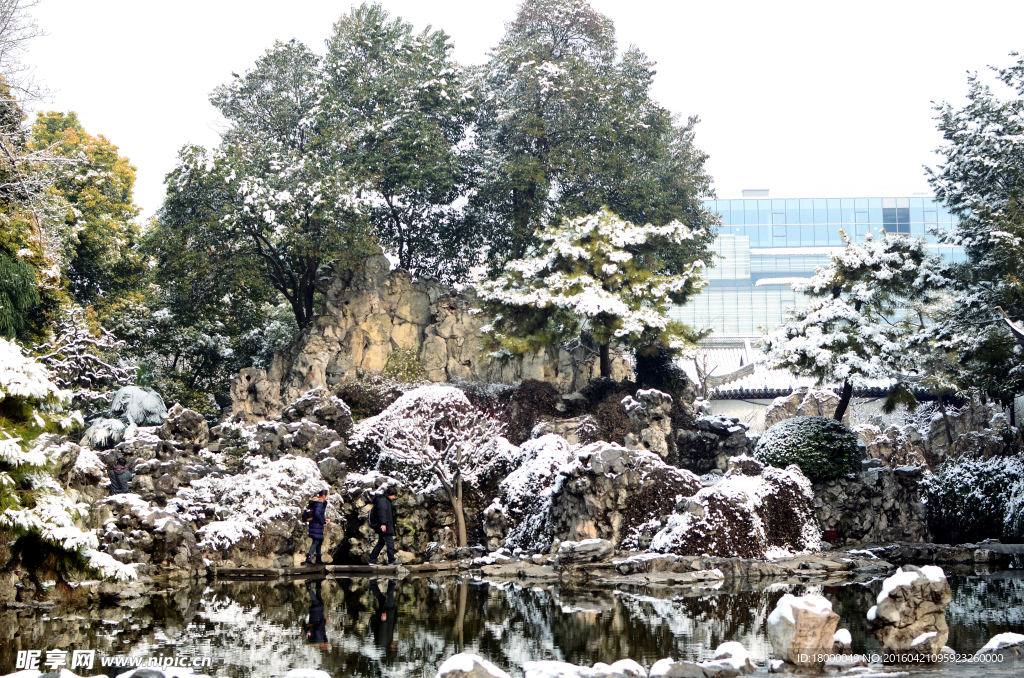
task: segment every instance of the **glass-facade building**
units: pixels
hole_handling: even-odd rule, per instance
[[[942,204],[929,197],[897,197],[893,198],[854,198],[786,199],[752,198],[706,201],[704,205],[721,216],[722,224],[713,248],[715,252],[714,267],[707,271],[710,284],[687,305],[673,309],[672,316],[694,327],[710,327],[716,336],[758,336],[783,321],[787,309],[806,303],[806,298],[790,289],[790,282],[811,277],[816,267],[828,264],[830,253],[843,246],[842,231],[860,243],[869,232],[876,236],[883,231],[926,239],[929,248],[951,261],[964,261],[963,249],[938,243],[937,232],[951,228],[955,219]]]

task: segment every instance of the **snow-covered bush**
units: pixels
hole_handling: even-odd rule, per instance
[[[159,394],[152,389],[135,386],[128,386],[118,390],[114,396],[111,406],[111,414],[129,423],[133,423],[139,426],[161,425],[167,414],[167,408]]]
[[[502,436],[504,427],[471,404],[462,390],[452,386],[432,385],[418,388],[404,394],[380,414],[362,422],[355,427],[350,442],[373,461],[373,469],[401,478],[417,491],[429,492],[441,486],[451,502],[456,517],[460,546],[467,546],[467,534],[463,509],[463,479],[477,488],[489,476],[502,475],[510,469],[519,452]]]
[[[94,332],[87,320],[85,310],[77,305],[65,310],[49,341],[37,347],[38,360],[48,368],[58,386],[71,392],[73,405],[83,410],[87,416],[109,408],[113,395],[112,390],[133,383],[134,366],[126,366],[120,363],[119,356],[126,344],[101,326]]]
[[[1020,513],[1020,501],[1014,501],[1014,497],[1024,494],[1021,485],[1024,478],[1024,456],[996,457],[986,460],[966,458],[952,459],[939,466],[926,488],[930,523],[936,542],[963,543],[1003,537],[1005,528],[1012,530],[1008,536],[1019,535]]]
[[[783,468],[795,463],[810,480],[831,480],[860,470],[860,463],[863,455],[856,435],[839,421],[824,417],[796,417],[781,422],[768,429],[760,438],[754,452],[755,458],[771,466]]]
[[[62,582],[74,571],[83,571],[111,578],[126,580],[136,577],[133,566],[123,564],[98,550],[98,540],[92,532],[81,531],[74,522],[81,517],[78,509],[51,475],[57,454],[51,454],[54,436],[40,436],[44,431],[64,428],[83,423],[79,412],[66,413],[63,408],[70,400],[70,393],[58,387],[45,367],[38,362],[25,356],[17,344],[0,339],[0,542],[8,543],[7,562],[0,564],[3,569],[23,568],[39,590],[41,577],[52,577]],[[38,445],[30,442],[38,438]]]

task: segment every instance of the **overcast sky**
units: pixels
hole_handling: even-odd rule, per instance
[[[760,2],[617,0],[591,0],[594,7],[614,20],[621,49],[634,43],[658,63],[654,97],[675,113],[701,116],[696,142],[706,153],[719,197],[738,197],[742,188],[770,188],[773,196],[907,195],[928,191],[921,166],[934,163],[939,142],[930,101],[963,102],[967,72],[1011,64],[1010,50],[1024,50],[1024,2],[915,2],[905,1]],[[150,3],[137,0],[42,0],[33,12],[47,36],[35,41],[26,59],[55,94],[44,108],[77,112],[88,132],[105,134],[138,168],[136,199],[148,218],[160,206],[163,176],[173,167],[177,150],[185,143],[216,144],[220,122],[207,97],[213,88],[248,68],[274,40],[299,39],[320,53],[334,21],[351,6],[349,1],[183,0]],[[383,0],[382,5],[421,28],[430,24],[453,36],[456,59],[465,64],[481,63],[513,17],[520,0]]]

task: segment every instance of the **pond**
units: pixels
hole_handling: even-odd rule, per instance
[[[321,668],[335,676],[432,678],[441,661],[460,650],[478,653],[518,677],[525,660],[555,659],[582,665],[632,658],[648,668],[661,657],[703,661],[722,641],[739,640],[762,665],[772,656],[764,622],[783,593],[819,593],[829,598],[854,638],[854,651],[867,652],[879,649],[863,620],[881,586],[881,580],[833,587],[726,582],[717,588],[591,589],[467,579],[414,577],[402,579],[340,579],[263,582],[217,582],[204,587],[164,592],[135,607],[24,609],[0,612],[0,626],[8,626],[0,652],[0,675],[14,671],[17,650],[78,650],[96,650],[94,670],[76,670],[82,675],[123,673],[128,667],[101,666],[102,661],[155,657],[207,657],[210,665],[199,670],[211,675],[247,678],[282,676],[291,668]],[[1024,633],[1024,572],[1011,570],[985,576],[949,576],[954,594],[947,616],[951,629],[949,645],[961,653],[973,653],[998,632]],[[910,668],[912,675],[933,676],[1016,675],[1024,666],[950,665]]]

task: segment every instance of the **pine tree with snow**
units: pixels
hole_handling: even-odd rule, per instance
[[[614,345],[636,351],[665,349],[680,350],[697,336],[680,322],[670,321],[667,314],[671,305],[683,303],[705,285],[703,260],[694,259],[680,269],[676,253],[702,241],[704,232],[675,221],[663,226],[635,226],[605,209],[595,214],[564,221],[539,232],[540,246],[532,257],[511,261],[497,280],[485,282],[479,288],[480,298],[494,319],[484,330],[492,348],[507,354],[520,354],[548,347],[589,332],[600,346],[600,375],[607,377],[611,375],[610,347]]]
[[[833,416],[841,422],[851,399],[853,389],[865,387],[871,382],[890,382],[890,398],[907,399],[910,392],[901,380],[908,371],[918,369],[908,360],[907,343],[925,320],[905,315],[913,303],[924,304],[938,297],[938,291],[947,284],[939,259],[928,252],[922,240],[884,233],[877,241],[869,235],[858,245],[844,233],[845,249],[831,256],[831,265],[819,268],[809,281],[792,284],[793,289],[812,297],[809,305],[791,312],[786,321],[775,332],[762,337],[762,348],[768,355],[768,365],[775,369],[788,369],[795,374],[815,378],[819,384],[841,384],[840,401]]]
[[[41,578],[53,577],[61,584],[65,584],[68,576],[78,572],[123,580],[136,578],[134,567],[120,563],[111,556],[98,550],[98,540],[94,532],[81,530],[75,523],[81,518],[80,507],[72,502],[49,472],[56,458],[71,451],[43,433],[64,430],[82,422],[80,413],[65,411],[71,394],[58,387],[42,364],[25,356],[17,344],[0,338],[0,537],[8,546],[6,562],[0,563],[2,569],[24,568],[38,591],[42,591]]]
[[[938,150],[944,161],[927,172],[937,198],[945,203],[958,220],[951,232],[938,234],[944,242],[964,248],[968,262],[953,267],[954,290],[952,299],[929,330],[927,339],[937,349],[955,356],[945,368],[947,378],[961,389],[977,388],[1009,408],[1017,396],[1024,393],[1024,353],[996,309],[1001,306],[1014,321],[1024,319],[1024,204],[1024,57],[1008,68],[993,69],[998,80],[1013,92],[1004,99],[975,73],[968,77],[967,105],[957,109],[947,102],[937,106],[938,126],[945,142]]]

